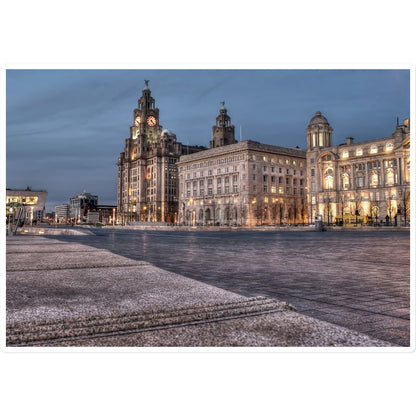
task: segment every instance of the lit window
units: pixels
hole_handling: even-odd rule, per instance
[[[362,148],[358,148],[356,151],[356,156],[362,156],[363,152]]]
[[[349,156],[349,152],[345,150],[345,151],[342,152],[342,158],[348,158]]]
[[[390,142],[386,145],[386,151],[389,152],[393,150],[393,144],[394,143]]]
[[[373,153],[377,153],[377,147],[376,145],[372,145],[370,149],[370,153],[375,154]]]

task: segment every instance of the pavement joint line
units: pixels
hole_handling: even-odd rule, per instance
[[[125,312],[117,314],[112,313],[105,315],[95,315],[87,317],[86,316],[58,319],[47,321],[43,321],[35,322],[36,327],[48,327],[69,325],[73,325],[79,323],[81,327],[87,320],[90,325],[86,326],[90,326],[96,322],[108,322],[120,319],[133,319],[139,317],[151,316],[160,318],[172,316],[179,316],[189,314],[194,314],[198,312],[222,311],[240,308],[249,307],[273,305],[278,305],[281,309],[288,310],[292,310],[297,311],[291,305],[285,302],[281,302],[274,299],[263,297],[252,297],[250,298],[244,298],[234,301],[207,304],[194,306],[164,309],[154,309],[150,310]],[[30,325],[31,321],[27,322],[23,321],[12,324],[8,324],[7,328],[9,332],[21,332],[20,328]]]
[[[90,265],[87,267],[84,265],[67,267],[53,268],[47,268],[25,269],[10,269],[6,270],[8,274],[9,273],[18,272],[41,271],[65,270],[78,269],[88,269],[105,268],[136,267],[146,265],[151,265],[150,263],[146,262],[139,262],[138,260],[137,264],[133,264],[109,265]]]
[[[61,251],[55,251],[57,252],[49,251],[50,252],[42,251],[33,251],[25,252],[25,253],[21,251],[11,251],[7,250],[7,255],[14,254],[46,254],[61,253]],[[91,248],[93,249],[81,250],[72,250],[66,252],[68,253],[89,252],[91,252],[101,251],[102,250],[100,249]]]
[[[158,325],[142,328],[130,329],[99,333],[72,336],[56,337],[49,339],[28,341],[19,343],[7,342],[7,346],[19,346],[38,345],[54,343],[58,343],[61,341],[85,339],[90,339],[115,336],[120,336],[149,331],[154,331],[180,327],[184,327],[194,325],[198,325],[210,323],[256,316],[273,313],[282,312],[280,308],[255,312],[243,313],[237,315],[218,317],[197,320],[186,322],[172,323],[164,325]]]

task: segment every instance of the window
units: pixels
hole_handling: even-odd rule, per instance
[[[379,184],[379,176],[377,172],[373,172],[371,175],[371,186],[373,187],[377,187]]]
[[[373,153],[377,153],[378,149],[377,150],[377,145],[372,145],[370,149],[370,153],[375,154]]]
[[[349,152],[346,150],[345,149],[342,153],[342,158],[344,158],[344,159],[349,157]]]
[[[392,151],[394,146],[392,142],[389,142],[386,146],[386,151],[388,152]]]
[[[324,182],[325,189],[333,189],[334,182],[333,177],[333,170],[331,169],[327,169],[325,172],[325,184]]]
[[[315,169],[311,169],[311,175],[312,177],[315,176]]]
[[[363,152],[362,148],[357,148],[356,151],[356,156],[362,156]]]

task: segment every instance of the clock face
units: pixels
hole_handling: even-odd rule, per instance
[[[141,122],[141,120],[140,116],[137,116],[135,119],[135,126],[139,126]]]
[[[157,122],[155,117],[153,116],[149,116],[147,119],[147,124],[151,127],[155,126]]]

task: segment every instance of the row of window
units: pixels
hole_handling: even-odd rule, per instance
[[[341,156],[343,158],[347,158],[351,156],[361,156],[366,153],[373,154],[379,153],[384,151],[384,146],[382,145],[378,145],[374,144],[369,148],[364,148],[358,147],[355,151],[346,149],[342,151]],[[394,146],[393,142],[390,142],[386,144],[385,149],[386,152],[390,152],[393,150]]]

